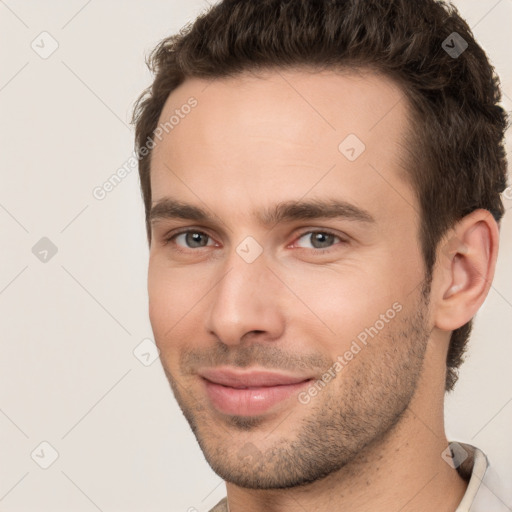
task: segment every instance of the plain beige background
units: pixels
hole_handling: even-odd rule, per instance
[[[34,1],[0,0],[0,86],[1,144],[0,231],[2,235],[0,274],[0,511],[206,511],[226,494],[222,480],[211,471],[173,398],[158,358],[150,365],[152,333],[147,314],[146,276],[148,255],[137,171],[133,167],[123,180],[100,201],[92,192],[128,161],[133,149],[133,131],[128,123],[134,99],[151,82],[143,57],[160,39],[176,31],[209,5],[205,0],[128,1],[110,0]],[[508,210],[501,231],[501,250],[494,286],[477,319],[469,351],[457,388],[447,399],[446,419],[449,438],[475,444],[484,450],[505,481],[512,482],[512,372],[509,365],[512,360],[512,188],[504,199]],[[512,0],[456,0],[458,6],[498,70],[502,80],[506,109],[512,110]]]

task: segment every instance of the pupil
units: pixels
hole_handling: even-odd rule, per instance
[[[329,245],[330,240],[334,236],[326,233],[316,233],[313,238],[314,241],[313,246],[317,248],[322,248]]]
[[[193,246],[197,247],[198,246],[204,246],[205,244],[201,242],[201,237],[204,236],[200,233],[188,233],[187,236],[187,244]]]

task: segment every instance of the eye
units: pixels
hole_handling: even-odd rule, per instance
[[[190,249],[194,249],[208,246],[215,245],[212,239],[206,233],[196,230],[187,230],[177,233],[176,233],[166,239],[166,243],[173,241],[176,245]],[[212,242],[213,243],[208,243],[208,239]]]
[[[328,231],[317,231],[310,231],[302,234],[296,243],[299,247],[317,249],[329,249],[337,240],[341,242],[347,242],[339,236],[329,232]],[[308,242],[306,242],[306,245],[302,245],[298,242],[303,239],[310,242],[308,247]]]

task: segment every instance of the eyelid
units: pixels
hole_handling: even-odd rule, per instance
[[[326,228],[320,228],[310,228],[303,231],[294,236],[294,241],[291,245],[295,244],[297,241],[306,235],[316,233],[321,233],[331,235],[339,239],[343,245],[349,243],[349,237],[342,233],[336,232],[330,229]],[[325,253],[332,249],[336,249],[337,243],[327,248],[320,249],[300,247],[298,248],[301,249],[309,250],[320,253]],[[290,245],[287,246],[290,247]]]
[[[188,227],[179,228],[175,230],[172,230],[165,234],[162,238],[163,245],[173,242],[176,237],[182,234],[191,232],[195,233],[199,233],[205,235],[210,239],[215,241],[214,237],[203,228],[197,228],[188,226]],[[197,251],[197,249],[187,248],[182,247],[175,244],[179,249],[177,250],[186,250]],[[207,247],[212,247],[210,246],[203,247],[199,247],[199,249]]]

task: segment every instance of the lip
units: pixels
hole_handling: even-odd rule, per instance
[[[294,376],[272,372],[262,371],[236,371],[226,368],[219,368],[215,369],[205,369],[199,372],[205,387],[206,393],[212,405],[220,412],[231,415],[254,416],[265,412],[294,395],[302,388],[306,386],[312,378],[308,376]]]
[[[205,369],[199,372],[200,376],[214,383],[234,388],[253,387],[266,387],[295,384],[313,378],[309,376],[294,376],[273,372],[253,370],[251,371],[237,371],[226,368],[216,368],[214,369]]]

